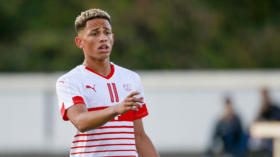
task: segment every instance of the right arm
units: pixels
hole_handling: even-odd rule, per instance
[[[143,103],[143,98],[137,98],[133,96],[140,94],[138,93],[140,92],[133,92],[125,98],[121,103],[113,106],[111,106],[103,110],[95,111],[87,111],[85,104],[78,104],[74,105],[68,109],[67,110],[66,114],[69,119],[76,128],[81,132],[83,132],[94,129],[100,126],[101,126],[112,119],[117,115],[126,113],[128,111],[137,111],[137,107],[140,105],[136,103],[140,102],[138,103]]]

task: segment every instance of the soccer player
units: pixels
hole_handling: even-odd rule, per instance
[[[142,157],[157,157],[159,156],[149,138],[143,129],[142,118],[148,115],[147,109],[143,97],[143,89],[139,75],[134,72],[110,62],[110,55],[114,42],[114,38],[110,22],[110,15],[106,12],[100,9],[90,9],[83,12],[76,18],[75,27],[77,34],[75,40],[76,46],[83,50],[84,56],[84,62],[59,78],[56,85],[59,104],[62,116],[64,120],[70,120],[73,125],[77,128],[77,133],[74,137],[71,148],[70,156],[94,157],[98,156],[115,157],[141,156]]]

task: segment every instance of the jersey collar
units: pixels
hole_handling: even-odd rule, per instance
[[[86,69],[91,72],[93,72],[93,73],[98,75],[106,79],[110,79],[113,75],[115,70],[114,67],[114,65],[112,64],[110,64],[111,68],[111,71],[109,75],[105,76],[98,73],[86,66],[85,65],[85,69]]]

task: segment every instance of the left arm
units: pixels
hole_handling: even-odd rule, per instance
[[[156,151],[156,150],[148,136],[146,134],[143,127],[142,119],[136,119],[138,120],[134,120],[135,133],[136,145],[137,150],[138,154],[142,157],[159,157],[159,155]]]

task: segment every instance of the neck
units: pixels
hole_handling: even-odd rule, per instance
[[[110,62],[109,59],[104,60],[100,61],[96,61],[90,62],[85,59],[83,63],[83,65],[87,66],[88,67],[94,71],[104,76],[108,76],[110,74],[111,70]]]
[[[228,114],[224,116],[224,120],[229,121],[227,120],[231,120],[234,116],[234,114]]]

